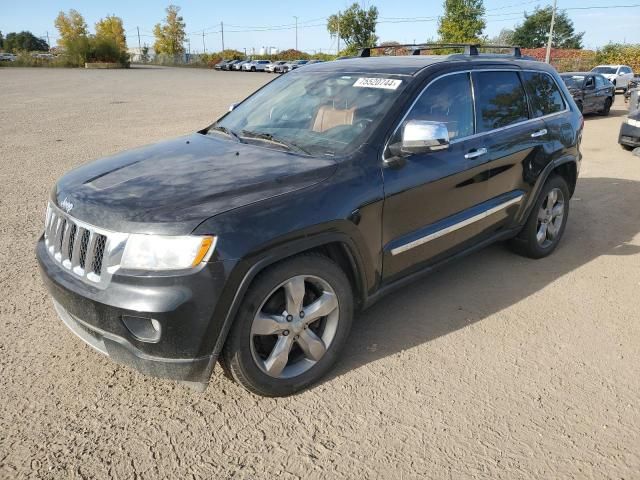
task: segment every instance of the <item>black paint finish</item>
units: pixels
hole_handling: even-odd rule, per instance
[[[216,250],[209,263],[187,275],[126,275],[116,272],[106,290],[96,289],[71,276],[50,259],[41,239],[36,248],[42,274],[51,295],[69,312],[94,327],[119,337],[118,346],[128,353],[113,356],[155,375],[201,381],[209,374],[246,289],[258,271],[279,260],[313,248],[331,246],[340,250],[353,269],[354,292],[360,305],[367,305],[398,284],[468,251],[517,233],[547,176],[560,166],[577,175],[580,161],[579,144],[582,126],[581,115],[556,71],[541,63],[510,59],[418,56],[343,60],[306,66],[294,74],[332,69],[353,73],[390,73],[406,75],[408,85],[383,120],[354,154],[341,158],[305,156],[259,146],[242,144],[222,135],[198,133],[116,155],[75,169],[60,179],[51,196],[57,205],[64,200],[73,204],[73,217],[112,231],[174,235],[211,234],[219,236]],[[567,102],[567,111],[456,141],[446,150],[408,157],[402,166],[384,166],[385,146],[413,102],[428,83],[446,73],[487,69],[530,69],[549,73],[559,85]],[[431,242],[394,256],[389,250],[435,229],[452,219],[469,217],[500,199],[524,195],[522,202]],[[121,322],[122,315],[159,319],[164,328],[158,343],[147,343],[136,340]],[[173,368],[142,367],[146,357],[149,362],[165,359],[177,363],[193,361],[194,367]],[[468,160],[464,154],[485,147],[488,154]],[[546,128],[548,134],[534,138],[530,134]]]

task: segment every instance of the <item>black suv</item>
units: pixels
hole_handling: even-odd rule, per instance
[[[393,289],[449,261],[507,238],[516,251],[533,258],[546,257],[556,248],[565,228],[580,164],[583,117],[554,68],[513,55],[482,55],[471,53],[439,56],[378,56],[314,64],[274,80],[237,105],[215,123],[197,133],[123,153],[79,167],[61,178],[51,193],[43,235],[37,243],[37,255],[44,280],[60,317],[75,334],[100,352],[149,374],[176,379],[204,389],[217,360],[232,378],[257,395],[284,396],[312,384],[330,369],[347,341],[353,316]]]

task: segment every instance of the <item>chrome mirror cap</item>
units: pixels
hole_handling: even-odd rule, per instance
[[[410,120],[405,125],[403,129],[402,142],[402,151],[411,154],[442,150],[447,149],[450,143],[448,129],[445,123],[432,121],[416,120]]]

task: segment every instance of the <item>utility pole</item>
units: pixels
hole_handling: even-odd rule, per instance
[[[337,33],[337,55],[339,55],[340,51],[340,10],[337,15],[338,24]]]
[[[142,54],[141,47],[141,43],[139,27],[135,27],[137,28],[137,32],[139,48],[139,52],[140,56]]]
[[[295,49],[298,50],[298,16],[294,16],[293,18],[295,18]]]
[[[206,54],[206,49],[205,38],[205,34],[204,29],[202,33],[203,48],[203,52]]]
[[[545,63],[549,64],[550,62],[552,43],[553,39],[553,35],[555,20],[557,0],[554,0],[550,28],[548,41],[545,58]]]
[[[49,46],[49,51],[51,50],[51,46],[49,36],[48,30],[46,33],[48,48]]]
[[[224,57],[225,46],[224,45],[224,28],[222,20],[220,24],[221,26],[221,31],[222,49],[222,53]]]

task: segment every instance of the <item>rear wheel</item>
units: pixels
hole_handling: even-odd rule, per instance
[[[600,114],[604,116],[608,116],[609,115],[612,104],[612,100],[611,98],[607,98],[605,101],[603,108],[600,112]]]
[[[265,396],[286,396],[304,388],[320,379],[334,364],[347,338],[351,325],[353,313],[353,301],[350,283],[344,273],[336,263],[321,255],[309,254],[294,257],[270,268],[258,276],[247,293],[223,350],[221,360],[226,371],[234,380],[252,393]]]
[[[568,218],[570,193],[566,182],[562,177],[554,175],[547,180],[538,199],[535,204],[523,229],[517,237],[511,241],[512,248],[521,255],[536,259],[548,256],[555,250],[564,232]]]

